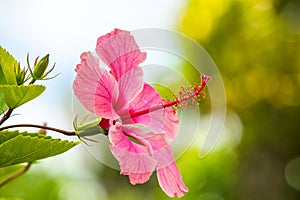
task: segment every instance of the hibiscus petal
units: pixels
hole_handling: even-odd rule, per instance
[[[152,148],[147,140],[147,139],[157,135],[153,133],[153,132],[142,125],[138,124],[129,124],[123,125],[122,123],[122,131],[126,133],[129,137],[135,138],[139,138],[141,143],[146,146],[151,148],[148,148],[152,150]]]
[[[99,37],[97,41],[96,52],[101,59],[111,68],[111,72],[118,81],[125,73],[131,69],[136,67],[142,62],[146,59],[146,53],[139,50],[139,48],[134,39],[130,34],[130,32],[116,29],[114,31],[103,36]]]
[[[172,197],[176,196],[177,197],[182,197],[187,191],[188,193],[188,189],[185,185],[182,180],[182,178],[176,165],[175,162],[170,165],[166,167],[157,169],[157,175],[160,186],[165,193],[169,196]]]
[[[164,130],[166,134],[165,135],[166,139],[168,139],[168,141],[172,141],[175,140],[177,133],[178,127],[178,123],[179,123],[177,115],[173,110],[172,108],[165,108],[165,121],[163,129]]]
[[[114,106],[117,102],[117,100],[119,95],[119,91],[117,82],[113,76],[107,71],[105,70],[98,80],[98,84],[96,89],[95,98],[95,113],[99,116],[110,119],[116,119],[118,116],[115,111]]]
[[[113,76],[107,71],[99,69],[99,61],[97,57],[93,56],[91,52],[84,52],[81,57],[82,59],[81,64],[77,65],[76,70],[78,74],[75,79],[73,85],[74,92],[77,97],[82,104],[86,107],[86,109],[102,117],[107,118],[114,118],[117,116],[113,108],[113,104],[115,104],[118,98],[118,86],[117,82]]]
[[[164,110],[163,108],[153,111],[150,110],[153,107],[155,107],[163,104],[162,100],[158,93],[149,85],[145,83],[142,91],[130,104],[128,110],[129,115],[131,116],[136,112],[142,111],[148,109],[149,111],[150,112],[146,113],[136,116],[131,117],[133,118],[126,118],[121,116],[123,123],[134,123],[132,124],[139,123],[148,126],[151,130],[157,133],[161,133],[165,118],[164,117]]]
[[[174,140],[176,136],[178,125],[178,119],[176,113],[175,114],[171,108],[162,108],[151,112],[151,108],[153,108],[163,104],[164,103],[160,96],[154,88],[148,84],[144,84],[144,87],[141,93],[130,103],[127,115],[144,110],[149,109],[149,113],[137,116],[130,118],[126,117],[125,113],[121,116],[123,123],[137,123],[145,125],[149,127],[153,132],[158,133],[165,133],[166,138],[169,140]]]
[[[90,53],[89,52],[85,52],[81,54],[80,58],[82,62],[86,60],[87,60],[88,56]],[[75,73],[76,71],[78,73],[82,64],[82,63],[78,64],[77,64],[75,69]],[[98,63],[98,59],[97,61],[94,61]]]
[[[119,99],[117,104],[115,108],[116,110],[125,109],[127,108],[129,103],[134,99],[136,98],[136,97],[143,89],[144,82],[143,81],[143,74],[142,69],[139,67],[130,70],[120,78],[118,82],[119,86]]]
[[[119,162],[121,170],[121,174],[129,175],[129,179],[132,184],[140,184],[148,181],[153,171],[155,170],[156,162],[149,154],[149,150],[146,146],[137,143],[129,139],[122,130],[122,126],[116,124],[110,128],[109,133],[109,139],[111,143],[110,147],[111,151],[114,156]],[[142,140],[138,136],[134,138],[138,143]],[[130,131],[130,128],[126,128],[125,127],[126,131]],[[131,132],[131,136],[135,135]]]
[[[168,143],[165,140],[162,135],[157,135],[154,137],[148,138],[147,142],[149,142],[153,149],[153,155],[157,162],[157,176],[159,184],[162,189],[168,196],[173,197],[175,196],[180,197],[184,195],[188,190],[184,183],[183,183],[181,175],[176,165],[172,154],[172,150]]]

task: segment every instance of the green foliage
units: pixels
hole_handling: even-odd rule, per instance
[[[30,134],[26,132],[20,133],[17,131],[2,131],[0,134],[0,150],[1,154],[0,161],[0,167],[3,167],[21,163],[28,162],[32,162],[41,159],[57,155],[62,153],[68,150],[79,143],[67,141],[62,141],[59,139],[53,139],[48,136],[46,137],[42,135],[36,134]]]
[[[47,77],[54,69],[55,65],[53,65],[53,66],[50,70],[46,71],[48,67],[49,61],[49,54],[45,55],[40,61],[38,56],[35,60],[33,69],[31,69],[29,61],[29,54],[27,57],[27,69],[25,68],[22,69],[19,62],[10,54],[2,47],[0,45],[0,85],[24,85],[27,81],[31,80],[29,84],[33,84],[36,80],[44,80],[51,79],[57,76],[56,74],[54,77],[49,78]],[[28,76],[27,72],[29,71],[31,72]]]
[[[17,85],[23,85],[26,81],[26,75],[27,71],[24,69],[26,68],[22,69],[21,70],[20,66],[19,64],[17,68],[15,68],[15,73],[16,77]]]
[[[69,180],[63,175],[60,176],[47,173],[47,168],[43,170],[41,169],[44,163],[40,162],[37,166],[36,164],[31,166],[31,169],[21,176],[17,178],[11,182],[0,189],[0,200],[2,196],[2,198],[6,200],[55,200],[59,199],[59,192],[62,188],[64,186],[59,183],[63,180],[65,181]]]
[[[16,77],[14,69],[18,67],[19,64],[18,63],[12,55],[8,53],[5,49],[0,46],[0,84],[4,84],[15,85],[17,84]]]
[[[0,131],[0,176],[1,190],[3,186],[6,187],[8,182],[16,178],[28,170],[31,163],[38,160],[54,156],[63,153],[78,144],[78,142],[64,141],[40,134],[15,131],[7,131],[5,127],[2,127],[4,131]],[[14,109],[36,98],[45,90],[45,86],[39,85],[34,85],[36,80],[45,80],[48,75],[54,70],[54,65],[49,71],[45,72],[49,63],[49,53],[39,61],[37,57],[32,71],[29,64],[29,58],[27,57],[28,68],[21,68],[19,63],[3,48],[0,45],[0,114],[2,115],[0,125],[10,117],[13,110]],[[12,200],[19,197],[18,195],[9,195],[0,197],[1,200]],[[28,199],[42,199],[40,198],[35,198],[40,195],[35,195],[36,192],[30,192],[35,194]],[[20,164],[22,163],[29,163],[26,168]],[[14,187],[13,194],[17,194]],[[31,71],[29,75],[27,74],[28,70]],[[2,189],[0,195],[4,194]],[[28,85],[24,85],[28,81]],[[39,190],[36,186],[35,190]]]
[[[0,94],[0,114],[1,114],[7,110],[8,108],[9,107],[5,104],[4,95],[1,91]]]
[[[16,108],[25,103],[37,97],[45,90],[45,86],[37,85],[22,86],[14,85],[0,85],[0,93],[2,93],[4,101],[8,107],[12,109]],[[1,99],[0,101],[1,103]]]
[[[24,168],[24,166],[20,164],[18,165],[16,165],[5,167],[0,168],[0,182],[1,182],[7,178],[14,174],[23,168]]]
[[[41,94],[45,89],[45,87],[40,85],[32,85],[37,80],[43,80],[54,70],[54,66],[47,72],[44,71],[48,68],[49,61],[49,53],[40,60],[36,58],[33,71],[31,69],[29,63],[29,59],[27,56],[28,69],[21,69],[20,65],[17,60],[2,47],[0,45],[0,115],[8,109],[8,108],[13,109],[35,98]],[[28,86],[25,86],[25,82],[29,81],[31,80]],[[28,70],[31,72],[30,75],[26,75]]]

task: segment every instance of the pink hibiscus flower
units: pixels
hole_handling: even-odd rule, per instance
[[[191,99],[197,96],[209,80],[209,76],[202,76],[202,85],[196,88],[194,88],[195,92],[171,102],[164,102],[155,89],[148,84],[143,82],[143,74],[139,64],[146,59],[146,53],[141,52],[134,39],[129,32],[116,29],[114,31],[98,38],[96,49],[96,56],[90,52],[86,52],[81,55],[81,64],[78,64],[75,70],[77,73],[73,86],[75,94],[83,105],[89,110],[102,118],[100,126],[108,131],[111,152],[118,161],[121,169],[121,174],[128,175],[131,184],[141,184],[148,181],[154,170],[157,170],[158,181],[162,189],[170,197],[176,196],[181,198],[188,190],[184,183],[174,160],[171,147],[168,143],[175,139],[178,125],[178,119],[171,106],[180,104],[180,101]],[[109,70],[100,68],[100,59],[109,66]]]

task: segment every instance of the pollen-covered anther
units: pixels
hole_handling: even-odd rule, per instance
[[[178,97],[174,94],[172,94],[172,96],[173,98],[171,99],[175,99],[173,101],[174,103],[171,107],[173,111],[174,114],[176,114],[176,111],[179,107],[179,101]],[[166,98],[165,103],[166,103],[170,102],[168,97],[166,95]]]
[[[181,87],[180,92],[179,90],[178,95],[173,95],[174,99],[178,102],[175,104],[174,103],[173,109],[182,108],[191,108],[195,106],[195,105],[198,106],[202,98],[203,99],[205,96],[205,92],[201,92],[202,86],[196,83],[193,85],[191,85],[187,87]]]

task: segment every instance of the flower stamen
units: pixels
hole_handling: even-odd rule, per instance
[[[202,74],[201,77],[201,85],[197,84],[191,85],[187,88],[181,87],[181,89],[178,96],[174,95],[173,94],[174,100],[165,102],[161,105],[159,105],[139,111],[130,113],[130,117],[133,118],[142,115],[147,114],[153,111],[168,107],[173,107],[174,111],[175,112],[177,108],[187,107],[191,107],[193,105],[199,105],[200,100],[206,97],[205,92],[202,91],[209,81],[210,80],[210,76]]]

